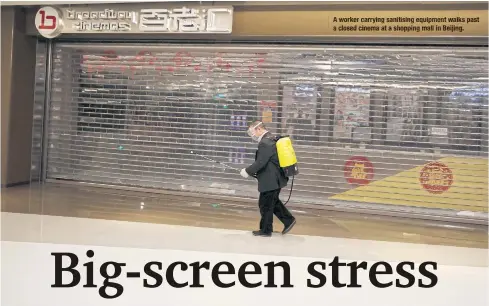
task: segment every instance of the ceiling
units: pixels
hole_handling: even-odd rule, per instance
[[[301,6],[308,5],[336,5],[340,4],[344,5],[351,4],[349,5],[382,4],[404,4],[408,3],[413,4],[436,4],[459,3],[469,4],[480,3],[487,3],[487,1],[417,1],[347,1],[349,0],[343,1],[180,1],[176,0],[172,1],[158,0],[145,0],[143,1],[148,3],[155,2],[174,2],[172,3],[184,2],[196,4],[203,3],[209,3],[216,4],[216,2],[220,2],[233,5],[244,6],[258,6],[263,5],[268,6],[272,5],[277,6],[294,5],[292,6],[301,5]],[[31,0],[23,1],[11,0],[2,0],[0,3],[1,6],[39,6],[41,1]],[[60,0],[56,1],[54,0],[42,1],[42,5],[54,5],[87,4],[87,0],[76,0],[66,1]],[[90,1],[90,4],[117,3],[140,3],[140,1],[128,0],[106,0],[104,1]]]

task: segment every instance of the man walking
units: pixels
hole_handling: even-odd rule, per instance
[[[284,227],[282,234],[286,234],[292,229],[296,222],[296,220],[281,201],[279,198],[280,190],[287,185],[288,179],[283,172],[279,165],[275,139],[272,135],[265,127],[261,121],[256,121],[248,127],[248,134],[254,141],[258,142],[258,149],[255,155],[255,162],[250,166],[241,170],[240,174],[244,177],[255,176],[258,181],[258,191],[260,192],[259,201],[259,206],[261,217],[260,223],[258,231],[253,231],[254,236],[271,237],[273,230],[273,215],[275,214],[279,220],[283,223]]]

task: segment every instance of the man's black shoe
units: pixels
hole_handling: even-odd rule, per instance
[[[294,226],[296,223],[296,219],[294,219],[292,223],[286,227],[284,229],[282,232],[283,235],[287,234]]]
[[[261,231],[254,231],[252,232],[254,236],[266,237],[270,237],[273,235],[270,233],[265,233]]]

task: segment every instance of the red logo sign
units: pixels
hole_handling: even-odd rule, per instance
[[[344,175],[348,183],[352,184],[361,185],[365,185],[369,184],[374,177],[374,169],[373,165],[366,157],[360,156],[355,156],[347,160],[344,166]]]
[[[58,10],[54,8],[50,7],[42,7],[37,13],[35,17],[35,24],[37,29],[41,35],[47,38],[54,38],[61,33],[62,24],[60,14]]]
[[[46,11],[43,9],[42,8],[39,12],[40,16],[41,16],[39,26],[38,25],[39,30],[52,30],[56,29],[57,25],[57,17],[52,15],[48,16],[46,16]],[[48,22],[49,24],[46,23]]]
[[[453,182],[453,176],[452,172],[450,168],[444,164],[440,162],[431,162],[426,164],[420,172],[420,177],[419,179],[421,184],[424,189],[433,194],[441,194],[449,189]]]

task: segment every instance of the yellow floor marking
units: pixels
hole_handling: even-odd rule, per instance
[[[451,170],[453,174],[453,182],[450,188],[446,191],[440,194],[433,194],[424,189],[419,180],[420,172],[425,165],[422,165],[397,174],[345,192],[331,197],[332,200],[341,200],[361,202],[400,205],[420,207],[449,209],[469,211],[488,212],[488,163],[487,159],[475,158],[461,158],[451,157],[438,160],[448,166]]]

